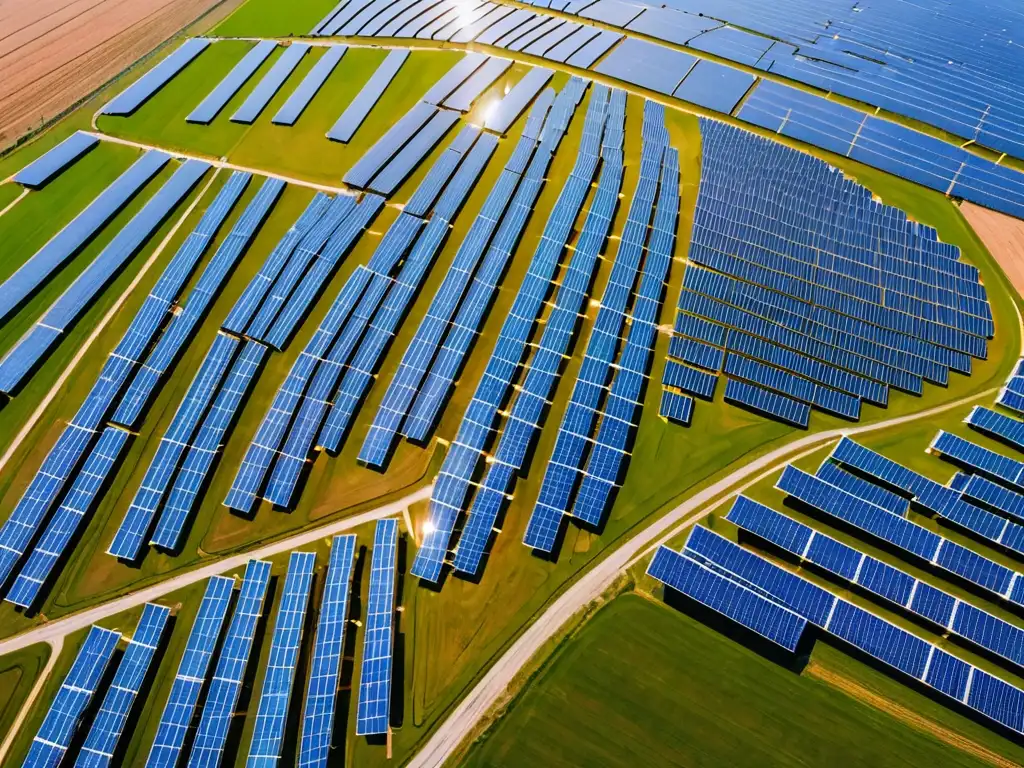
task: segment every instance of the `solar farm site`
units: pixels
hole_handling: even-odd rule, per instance
[[[139,60],[99,85],[94,57],[46,100],[47,122],[17,129],[0,156],[0,766],[440,766],[829,765],[1012,766],[1024,764],[1024,181],[1019,9],[1006,0],[975,6],[893,0],[641,2],[637,0],[296,0],[228,0],[143,54],[127,46],[105,64]],[[43,4],[21,13],[6,49],[69,11]],[[51,120],[52,104],[80,91],[90,95]],[[160,15],[152,29],[183,24]]]

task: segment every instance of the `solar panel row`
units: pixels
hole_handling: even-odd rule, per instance
[[[76,765],[98,768],[112,764],[118,744],[130,715],[159,648],[170,618],[170,609],[154,603],[147,603],[114,675],[77,758]]]
[[[654,275],[667,266],[678,207],[678,182],[664,184],[661,192],[675,202],[660,200],[657,215],[654,206],[665,158],[667,167],[675,168],[666,179],[678,173],[673,154],[668,147],[662,108],[648,101],[644,111],[640,176],[632,199],[615,258],[586,349],[582,366],[559,430],[551,459],[546,469],[539,497],[524,535],[524,544],[540,550],[552,552],[563,519],[572,507],[573,497],[583,474],[588,449],[603,407],[617,408],[619,431],[631,429],[634,399],[611,398],[609,389],[613,375],[613,365],[634,292],[634,313],[647,312],[640,320],[650,323],[657,314],[662,289],[660,280],[639,278],[645,294],[636,290],[645,244],[651,236],[647,259]],[[641,367],[629,364],[626,378],[633,387],[642,383]],[[653,217],[655,221],[654,234],[648,231]],[[613,461],[606,476],[609,481],[614,465]],[[650,328],[637,331],[649,336]]]
[[[146,768],[173,768],[179,764],[180,758],[201,692],[206,682],[213,656],[232,602],[234,579],[221,576],[213,576],[208,581],[170,690],[146,763]]]
[[[148,181],[152,179],[171,159],[165,153],[153,150],[146,153],[106,188],[78,215],[0,285],[0,320],[5,319],[46,282],[68,260],[82,249]]]
[[[276,615],[270,651],[262,684],[246,766],[276,765],[281,758],[286,724],[288,720],[292,689],[299,657],[316,560],[315,552],[291,552],[288,569]]]
[[[553,70],[537,67],[530,70],[492,109],[487,115],[484,127],[501,134],[505,134],[526,108],[547,85],[553,76]]]
[[[341,45],[335,45],[326,49],[321,56],[271,120],[273,124],[290,126],[294,124],[341,60],[347,50],[347,46]]]
[[[687,396],[676,393],[669,390],[663,390],[660,407],[659,414],[672,422],[685,426],[689,426],[692,417],[693,407],[693,399]]]
[[[411,569],[411,574],[428,581],[438,581],[456,519],[465,506],[472,476],[492,435],[498,410],[511,386],[563,255],[568,240],[598,169],[601,137],[605,121],[609,92],[603,85],[594,92],[585,120],[581,146],[572,170],[548,218],[541,238],[500,332],[493,351],[438,476],[431,499],[430,518],[433,529],[426,535]]]
[[[668,360],[666,363],[663,374],[662,383],[665,387],[671,387],[707,400],[713,400],[719,375]]]
[[[857,585],[870,593],[925,619],[943,630],[954,633],[980,648],[987,650],[1019,666],[1024,665],[1024,630],[981,609],[839,541],[745,497],[739,496],[726,518],[741,528],[814,564],[839,578]]]
[[[95,136],[77,130],[75,133],[45,153],[13,176],[13,181],[29,188],[37,189],[41,187],[90,150],[99,144],[99,139]]]
[[[428,422],[414,433],[420,436],[429,429],[442,405],[447,386],[441,381],[442,375],[453,379],[482,319],[514,245],[518,240],[542,185],[547,165],[564,132],[565,126],[554,128],[555,121],[562,120],[567,125],[573,98],[566,88],[548,117],[555,96],[549,88],[530,111],[526,127],[512,155],[470,227],[428,308],[426,315],[404,353],[397,372],[389,385],[362,447],[359,459],[373,467],[380,468],[385,465],[401,433],[406,419],[421,401],[418,423]],[[429,378],[433,364],[446,335],[457,334],[441,350],[450,373],[437,372],[433,380]],[[542,127],[549,119],[552,125],[545,150],[537,150]]]
[[[243,682],[258,624],[261,618],[272,566],[269,561],[250,560],[247,566],[233,614],[227,629],[213,676],[210,682],[189,759],[189,765],[218,765],[222,758],[229,730]]]
[[[384,734],[389,730],[392,677],[396,566],[398,539],[398,521],[394,519],[383,519],[377,521],[373,548],[362,653],[357,711],[356,735]]]
[[[284,52],[274,63],[270,69],[231,117],[231,121],[242,123],[251,123],[255,120],[298,65],[310,48],[309,44],[293,42],[287,46]]]
[[[338,535],[332,540],[330,561],[320,607],[305,700],[298,763],[301,768],[322,768],[326,766],[332,745],[338,685],[348,617],[348,603],[355,553],[356,535]]]
[[[104,106],[100,113],[109,115],[122,116],[130,115],[151,97],[209,46],[211,41],[204,38],[190,38],[184,42],[171,54]]]
[[[207,163],[195,160],[186,160],[106,246],[65,291],[45,312],[34,327],[47,334],[45,339],[31,333],[22,338],[0,362],[0,391],[11,395],[22,385],[31,372],[46,356],[62,335],[92,303],[101,291],[148,240],[177,206],[190,192],[210,167]]]
[[[409,51],[396,49],[390,52],[346,109],[327,133],[327,138],[344,143],[350,141],[367,116],[379,100],[408,57]]]
[[[272,40],[261,40],[251,49],[186,118],[187,122],[205,124],[210,123],[272,53],[277,46],[277,42]]]

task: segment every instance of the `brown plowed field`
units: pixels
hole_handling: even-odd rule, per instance
[[[0,149],[8,146],[28,131],[62,112],[218,4],[219,0],[0,0]]]
[[[961,205],[961,211],[967,220],[1004,271],[1019,294],[1024,296],[1024,222],[1013,217],[978,206],[965,201]]]

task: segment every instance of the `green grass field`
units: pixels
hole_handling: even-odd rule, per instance
[[[924,766],[978,766],[990,764],[857,700],[804,672],[801,676],[734,642],[687,615],[635,595],[624,595],[599,612],[574,639],[568,640],[499,722],[471,749],[466,766],[669,766],[725,765],[736,766]],[[861,684],[899,702],[943,728],[1019,763],[1024,752],[881,674],[849,659],[819,640],[810,663],[845,676],[853,673]]]

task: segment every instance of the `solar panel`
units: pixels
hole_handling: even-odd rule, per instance
[[[407,50],[395,49],[390,52],[346,109],[327,133],[327,137],[335,141],[346,142],[350,141],[367,116],[379,100],[407,59],[409,54]]]
[[[659,414],[672,422],[685,426],[689,426],[693,411],[693,398],[666,390],[662,394]]]
[[[69,672],[62,683],[48,709],[41,725],[30,745],[24,766],[56,768],[63,760],[79,727],[81,717],[91,701],[121,638],[118,632],[92,626],[77,654]]]
[[[269,561],[249,560],[233,615],[227,630],[214,674],[210,684],[196,735],[189,758],[189,765],[218,765],[222,759],[228,732],[241,689],[258,623],[262,614],[272,566]]]
[[[94,767],[111,765],[120,739],[136,700],[146,679],[170,617],[170,608],[152,603],[146,603],[135,631],[120,662],[79,754],[76,765]]]
[[[356,535],[340,535],[333,538],[330,560],[320,608],[305,700],[298,764],[302,768],[324,768],[327,764],[332,744],[338,683],[347,625],[348,603],[356,543]]]
[[[1021,476],[1024,471],[1024,462],[1015,460],[971,442],[951,433],[940,431],[929,447],[933,451],[950,460],[965,466],[975,471],[1023,490]]]
[[[733,402],[747,406],[762,414],[775,417],[787,423],[807,429],[809,421],[809,406],[796,400],[737,379],[728,378],[725,393],[726,402]]]
[[[1018,493],[979,475],[970,475],[962,489],[963,496],[979,504],[1003,513],[1019,521],[1024,521],[1024,494]]]
[[[1024,451],[1024,422],[981,406],[975,406],[970,413],[965,421],[971,427],[983,433],[995,438],[1020,451]]]
[[[734,620],[756,633],[791,652],[796,650],[807,624],[806,619],[755,592],[740,585],[699,564],[693,560],[664,546],[660,546],[648,567],[647,573],[667,586]]]
[[[428,123],[438,111],[436,107],[421,101],[416,104],[401,118],[393,123],[392,127],[366,152],[346,174],[343,180],[349,186],[362,188],[367,186],[373,178],[406,144],[410,139]]]
[[[42,285],[57,270],[95,236],[134,195],[168,163],[170,158],[167,154],[154,150],[146,153],[107,187],[78,215],[0,285],[0,320],[6,318]]]
[[[151,97],[209,46],[212,41],[205,38],[190,38],[181,44],[177,49],[103,107],[101,114],[120,116],[126,116],[131,114]]]
[[[207,582],[206,588],[169,693],[146,764],[147,768],[173,768],[179,763],[181,753],[193,716],[229,608],[234,587],[234,579],[221,576],[213,576]]]
[[[441,104],[445,107],[457,110],[464,113],[469,112],[476,100],[500,77],[511,67],[513,62],[510,60],[497,57],[490,57],[460,86],[449,95]]]
[[[543,89],[553,77],[553,70],[537,67],[531,69],[494,107],[487,115],[484,127],[501,134],[505,134],[530,103]]]
[[[121,268],[138,251],[176,207],[190,192],[210,167],[207,163],[196,160],[186,160],[108,244],[68,288],[44,313],[36,325],[49,331],[56,330],[62,334],[74,323]],[[0,362],[0,391],[11,394],[20,386],[32,367],[46,357],[59,337],[51,336],[45,343],[26,335]]]
[[[230,121],[244,123],[251,123],[255,120],[298,65],[310,48],[309,44],[293,42],[287,46],[285,50],[266,74],[232,116]]]
[[[820,479],[895,514],[903,516],[907,514],[910,505],[908,500],[881,487],[843,470],[836,464],[826,460],[819,467],[816,474]]]
[[[277,46],[277,42],[273,40],[261,40],[251,49],[186,118],[189,123],[209,124],[271,54]]]
[[[362,651],[356,733],[360,735],[382,734],[388,732],[391,697],[396,565],[398,537],[398,521],[394,519],[382,519],[377,522],[373,549]]]
[[[303,632],[316,561],[315,552],[294,552],[290,555],[288,569],[276,616],[267,668],[263,682],[247,762],[248,766],[275,764],[281,759],[293,683],[300,652]]]
[[[290,126],[294,124],[340,61],[347,50],[347,46],[341,45],[333,45],[325,50],[323,54],[303,79],[272,119],[273,124]]]
[[[13,181],[27,187],[36,189],[40,188],[74,162],[99,143],[99,138],[81,131],[78,131],[48,151],[13,176]]]

